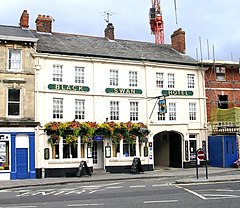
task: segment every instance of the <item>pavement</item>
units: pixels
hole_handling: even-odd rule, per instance
[[[240,181],[240,169],[234,168],[228,168],[208,167],[207,169],[208,177],[206,177],[206,167],[198,167],[198,178],[197,180],[196,168],[187,168],[189,169],[163,167],[153,170],[155,171],[146,171],[143,173],[134,174],[130,173],[111,174],[106,172],[105,170],[94,170],[92,176],[71,177],[47,178],[36,179],[8,180],[0,181],[0,190],[6,189],[17,188],[32,186],[41,186],[61,184],[91,182],[117,180],[139,179],[156,178],[170,178],[172,177],[176,184],[199,183],[219,182],[228,181]]]

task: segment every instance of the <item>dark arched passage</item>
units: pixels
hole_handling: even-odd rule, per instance
[[[154,155],[154,166],[155,168],[160,166],[165,167],[170,167],[181,168],[182,166],[182,138],[181,134],[173,131],[165,131],[157,134],[153,137]]]

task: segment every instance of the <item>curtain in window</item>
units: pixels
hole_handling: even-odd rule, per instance
[[[9,69],[20,69],[21,58],[21,54],[19,50],[10,50],[9,53]]]

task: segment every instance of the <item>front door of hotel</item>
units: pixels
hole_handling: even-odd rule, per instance
[[[93,168],[96,169],[102,169],[103,167],[103,141],[101,140],[99,141],[93,141],[92,152],[93,164]]]

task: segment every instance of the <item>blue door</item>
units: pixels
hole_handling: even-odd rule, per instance
[[[236,136],[234,135],[227,135],[229,136],[224,136],[224,167],[232,167],[235,160],[236,161],[237,159],[237,147]]]
[[[28,175],[28,149],[26,148],[17,148],[16,151],[16,178],[18,179],[22,179],[29,178]]]

